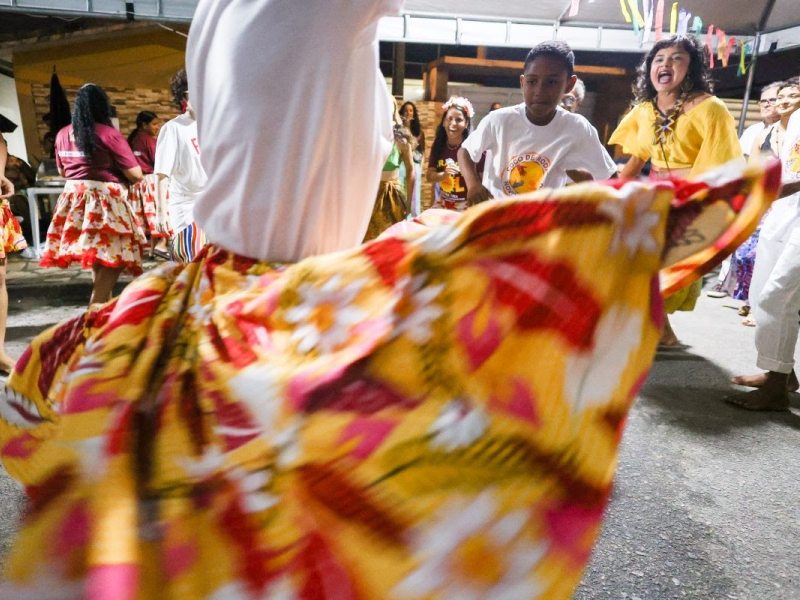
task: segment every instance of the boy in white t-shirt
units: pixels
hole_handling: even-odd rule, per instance
[[[168,178],[168,208],[170,223],[175,238],[179,239],[186,228],[193,224],[193,208],[195,200],[206,185],[207,177],[200,160],[200,152],[195,114],[188,98],[188,86],[185,70],[181,69],[171,80],[173,99],[183,113],[166,123],[160,129],[157,141],[154,165],[154,172],[159,175],[159,179]],[[183,260],[191,260],[201,238],[198,232],[192,232],[193,242],[190,248],[179,257]]]
[[[569,112],[559,106],[561,98],[574,87],[577,79],[574,73],[574,54],[565,42],[553,41],[538,44],[528,54],[520,81],[524,103],[490,112],[462,145],[457,157],[468,189],[467,198],[470,205],[495,197],[504,197],[536,190],[542,187],[561,188],[571,180],[606,179],[616,174],[615,164],[599,140],[596,130],[583,116]],[[486,151],[492,157],[485,167],[484,186],[479,179],[475,165]]]

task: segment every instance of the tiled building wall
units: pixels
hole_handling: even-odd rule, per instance
[[[151,89],[120,88],[104,87],[112,104],[116,108],[121,131],[126,137],[135,127],[136,115],[143,110],[149,110],[155,112],[163,122],[170,119],[178,114],[171,101],[171,95],[168,89],[157,90]],[[36,115],[38,135],[40,140],[49,129],[41,118],[49,111],[49,84],[33,83],[32,89]],[[65,92],[72,108],[78,88],[65,86]]]
[[[431,147],[435,136],[435,132],[442,115],[441,102],[425,101],[417,101],[415,103],[425,137],[426,147],[422,167],[422,204],[423,208],[429,208],[433,202],[433,186],[425,180],[425,174],[427,170],[427,163]]]

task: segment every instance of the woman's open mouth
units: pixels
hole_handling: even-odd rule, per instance
[[[662,84],[666,84],[671,83],[673,79],[673,75],[671,71],[659,71],[657,77],[658,83]]]

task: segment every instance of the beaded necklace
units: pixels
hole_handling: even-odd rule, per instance
[[[653,143],[661,148],[663,161],[667,164],[667,171],[671,170],[665,149],[665,145],[674,133],[677,121],[682,111],[683,106],[688,97],[688,91],[683,91],[671,108],[666,113],[662,112],[657,103],[657,98],[653,98],[652,101],[656,114],[656,118],[654,122],[654,139]]]

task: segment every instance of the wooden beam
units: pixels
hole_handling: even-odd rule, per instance
[[[448,88],[449,74],[447,69],[440,68],[435,66],[429,67],[426,73],[424,98],[428,100],[445,102],[448,97]]]
[[[397,42],[393,44],[393,59],[392,82],[392,95],[398,98],[402,98],[404,94],[404,89],[406,46],[404,42]]]
[[[447,71],[448,75],[464,74],[473,75],[516,76],[522,73],[525,63],[521,61],[500,60],[477,58],[444,56],[429,63],[428,70],[435,69],[442,71]],[[575,65],[575,72],[580,75],[626,76],[628,74],[626,68],[618,67],[583,65]]]

